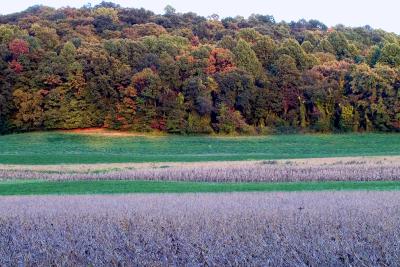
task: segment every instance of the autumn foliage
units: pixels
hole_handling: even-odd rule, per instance
[[[225,72],[234,69],[233,55],[232,54],[229,50],[221,48],[214,48],[210,53],[210,54],[206,71],[209,74],[214,74],[217,72]]]
[[[22,72],[23,71],[23,67],[17,60],[13,59],[9,64],[10,69],[11,69],[16,73],[18,74]]]
[[[246,19],[242,17],[231,17],[220,19],[217,14],[207,18],[191,13],[179,13],[169,6],[163,16],[144,9],[126,8],[107,2],[95,6],[55,9],[43,6],[34,6],[23,12],[0,16],[0,133],[36,130],[100,127],[137,131],[160,131],[183,134],[209,133],[242,134],[293,132],[400,131],[400,36],[367,26],[355,28],[340,26],[329,28],[317,20],[290,22],[276,22],[272,16],[255,14]]]
[[[13,39],[9,44],[9,49],[12,54],[16,57],[18,58],[21,55],[27,54],[29,51],[28,43],[24,40],[18,39]]]

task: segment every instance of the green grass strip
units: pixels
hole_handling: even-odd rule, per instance
[[[108,163],[145,162],[194,162],[217,161],[264,160],[303,158],[372,156],[389,156],[400,155],[400,134],[384,134],[370,133],[366,134],[296,135],[280,135],[237,137],[194,136],[131,137],[88,136],[76,134],[67,134],[51,132],[44,132],[40,133],[29,133],[0,136],[0,164],[26,164],[40,165]]]
[[[329,191],[352,190],[400,190],[400,181],[382,181],[360,182],[308,182],[262,183],[216,183],[194,182],[174,182],[152,181],[112,181],[108,180],[100,181],[57,181],[28,180],[24,181],[6,181],[0,182],[0,195],[68,195],[91,194],[115,194],[138,193],[195,193],[206,192],[210,193],[227,192],[273,192],[280,191],[284,192],[303,191]]]

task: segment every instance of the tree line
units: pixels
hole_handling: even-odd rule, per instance
[[[104,1],[101,5],[56,9],[44,6],[33,6],[22,12],[0,16],[0,133],[23,131],[99,127],[122,130],[142,131],[158,131],[183,134],[235,133],[326,132],[400,131],[400,37],[396,34],[374,29],[368,26],[352,28],[341,25],[330,28],[317,20],[290,22],[276,22],[272,16],[255,14],[246,19],[239,16],[220,19],[218,15],[204,17],[191,13],[178,13],[169,5],[162,15],[143,9],[127,8]]]

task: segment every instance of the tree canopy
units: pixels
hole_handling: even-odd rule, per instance
[[[127,8],[108,2],[92,7],[54,9],[44,6],[34,6],[22,12],[0,16],[0,133],[23,131],[98,127],[137,131],[159,131],[184,134],[207,133],[245,133],[375,131],[400,131],[400,36],[367,26],[352,28],[341,25],[330,28],[317,20],[290,22],[276,22],[273,16],[254,14],[248,18],[238,17],[221,18],[215,14],[206,18],[193,13],[180,13],[168,5],[164,14],[156,14],[145,9]]]

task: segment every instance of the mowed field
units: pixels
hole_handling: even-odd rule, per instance
[[[242,137],[223,137],[159,136],[149,137],[139,136],[85,135],[70,133],[49,133],[29,133],[0,136],[0,164],[70,164],[113,163],[142,162],[187,162],[255,160],[270,160],[283,159],[368,156],[383,156],[400,155],[400,134],[351,134],[329,135],[289,135]]]

